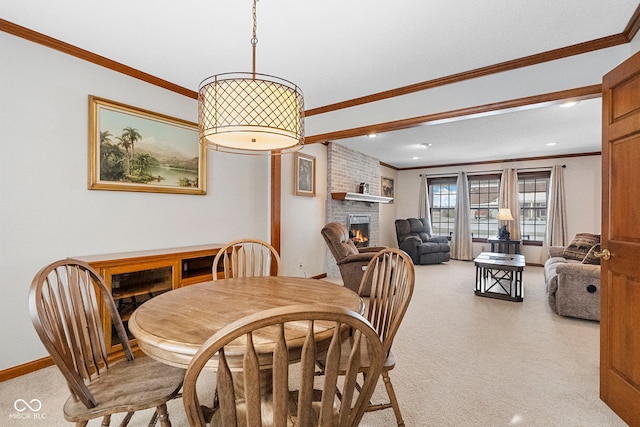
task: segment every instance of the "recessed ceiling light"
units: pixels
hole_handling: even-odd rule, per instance
[[[420,147],[425,148],[427,149],[431,147],[433,145],[430,143],[423,143],[419,144]]]
[[[370,138],[374,138],[377,137],[377,134],[375,133],[370,133],[372,134],[368,134],[369,139]]]
[[[414,156],[413,155],[412,160],[416,160],[420,158],[418,156]]]
[[[569,108],[574,106],[578,104],[578,102],[576,101],[568,101],[559,105],[559,107],[564,108]]]
[[[546,143],[545,145],[550,146],[554,146],[558,144],[557,142],[548,142],[550,143]]]

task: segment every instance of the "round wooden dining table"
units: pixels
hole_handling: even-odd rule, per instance
[[[136,339],[139,347],[145,354],[161,362],[174,366],[186,368],[195,354],[206,340],[229,323],[263,310],[295,304],[326,304],[340,306],[362,314],[364,310],[364,303],[361,297],[346,287],[322,280],[282,276],[268,276],[218,280],[195,284],[173,290],[150,299],[135,310],[128,321],[129,329]],[[285,331],[287,343],[301,342],[306,334],[306,328],[293,325]],[[314,333],[321,343],[323,337],[330,338],[334,325],[315,325]],[[238,354],[243,353],[243,347],[238,344]],[[270,337],[260,337],[268,341]],[[238,367],[242,363],[239,356]],[[233,362],[230,358],[230,368]]]

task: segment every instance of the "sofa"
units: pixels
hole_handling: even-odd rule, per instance
[[[431,226],[426,223],[424,218],[419,219],[415,218],[395,220],[396,235],[399,248],[408,254],[416,265],[436,264],[446,262],[450,260],[450,247],[448,239],[443,236],[432,236],[430,233]]]
[[[362,278],[370,260],[381,250],[387,247],[368,247],[358,248],[352,241],[346,226],[336,222],[326,224],[322,229],[321,233],[338,266],[344,285],[354,291],[358,293]],[[360,295],[363,296],[369,296],[371,287],[371,281],[368,282]]]
[[[589,235],[593,237],[585,245],[570,245],[568,247],[556,246],[549,247],[549,257],[544,266],[544,276],[548,303],[552,310],[559,315],[564,316],[597,321],[600,321],[600,268],[599,261],[593,254],[599,248],[599,236],[595,235]],[[571,246],[575,247],[581,247],[579,252],[571,251]],[[588,248],[589,244],[596,240],[596,236],[598,241]]]

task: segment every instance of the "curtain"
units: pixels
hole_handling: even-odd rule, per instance
[[[432,226],[430,212],[430,205],[427,180],[427,174],[421,175],[421,180],[419,196],[419,201],[418,218],[425,218],[425,226],[429,228],[424,231],[430,236],[432,236]]]
[[[472,237],[470,223],[470,211],[469,188],[468,180],[466,172],[459,172],[457,180],[456,202],[455,213],[454,231],[451,241],[451,258],[459,260],[473,260]]]
[[[565,193],[564,186],[563,169],[563,165],[554,165],[551,170],[549,185],[549,192],[547,206],[547,222],[541,255],[541,262],[544,263],[548,257],[548,246],[566,246],[567,242],[566,216]]]
[[[514,220],[512,221],[499,221],[498,226],[500,229],[505,224],[510,233],[510,238],[513,240],[521,240],[520,217],[520,208],[518,188],[518,177],[516,169],[504,169],[500,183],[499,204],[499,208],[507,208],[509,209]]]

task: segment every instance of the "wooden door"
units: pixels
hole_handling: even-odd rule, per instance
[[[631,426],[640,426],[640,51],[606,75],[603,80],[603,136],[602,157],[603,165],[602,243],[601,248],[610,251],[610,259],[602,261],[601,288],[601,326],[600,398]]]

